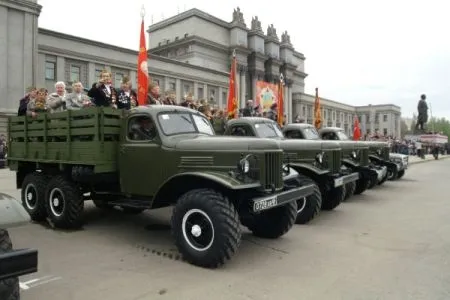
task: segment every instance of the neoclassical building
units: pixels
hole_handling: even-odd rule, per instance
[[[245,22],[243,14],[238,8],[233,11],[231,22],[225,21],[197,9],[192,9],[152,25],[148,29],[149,72],[153,81],[157,82],[163,90],[175,90],[179,100],[187,93],[192,93],[196,99],[207,99],[220,107],[225,107],[228,90],[228,79],[232,52],[236,52],[239,77],[238,91],[241,107],[247,99],[255,99],[257,81],[277,82],[282,72],[285,79],[285,109],[290,123],[297,115],[312,123],[314,96],[305,93],[305,56],[295,49],[287,30],[279,36],[275,27],[271,24],[264,32],[258,17],[253,17],[249,28]],[[136,79],[137,51],[44,29],[38,27],[38,18],[42,7],[34,0],[0,0],[0,40],[7,43],[0,43],[0,95],[5,95],[0,104],[0,133],[6,130],[6,115],[16,114],[19,100],[28,86],[45,87],[51,91],[56,81],[64,81],[68,83],[79,80],[87,87],[96,82],[102,69],[107,69],[111,71],[115,85],[119,86],[123,76],[129,76],[135,87]],[[354,115],[360,116],[363,132],[378,132],[396,136],[400,136],[400,107],[392,104],[384,105],[352,106],[335,101],[321,98],[324,126],[339,126],[351,133]]]

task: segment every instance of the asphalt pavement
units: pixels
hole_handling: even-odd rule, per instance
[[[138,216],[126,215],[120,212],[105,212],[94,207],[90,202],[86,203],[86,226],[80,231],[55,231],[39,224],[32,224],[10,230],[16,248],[31,247],[39,249],[39,273],[20,277],[23,300],[119,300],[176,299],[191,300],[222,299],[278,299],[282,300],[315,299],[369,300],[374,299],[450,299],[450,230],[448,196],[446,190],[450,173],[450,159],[444,159],[415,165],[413,161],[402,180],[384,184],[350,199],[331,212],[323,212],[309,225],[296,225],[287,235],[277,240],[257,239],[247,232],[236,256],[223,268],[215,270],[202,269],[180,261],[170,236],[169,225],[170,209],[150,211]],[[19,198],[19,191],[14,189],[15,174],[4,169],[0,173],[0,191]]]

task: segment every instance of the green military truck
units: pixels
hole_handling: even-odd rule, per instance
[[[390,161],[389,152],[390,154],[390,148],[387,142],[369,141],[357,141],[357,143],[363,144],[368,146],[369,150],[369,159],[371,164],[371,168],[375,169],[380,176],[375,180],[371,181],[369,188],[373,188],[376,184],[381,185],[387,180],[392,177],[397,177],[399,165]],[[349,140],[351,139],[347,136],[342,128],[334,127],[327,127],[320,130],[319,133],[322,139],[333,140]]]
[[[264,138],[270,138],[276,140],[285,153],[285,162],[291,167],[301,174],[300,181],[306,184],[314,184],[316,192],[312,195],[299,200],[297,204],[298,208],[297,223],[302,224],[309,222],[319,212],[321,208],[325,210],[331,210],[338,206],[344,199],[346,192],[345,185],[356,181],[359,177],[358,173],[343,173],[341,169],[341,150],[338,142],[320,141],[295,141],[284,138],[283,134],[277,123],[267,118],[249,117],[245,117],[236,119],[229,120],[226,126],[225,135]]]
[[[171,222],[172,232],[177,248],[186,261],[196,265],[213,268],[221,265],[235,253],[241,241],[241,223],[252,231],[254,235],[266,238],[277,238],[289,231],[296,219],[297,205],[295,201],[314,193],[314,185],[290,183],[292,179],[298,176],[297,172],[283,164],[283,152],[274,140],[264,139],[250,142],[237,138],[215,136],[211,125],[204,115],[194,110],[177,106],[143,106],[127,111],[104,108],[91,108],[40,115],[36,118],[26,117],[9,117],[9,168],[16,172],[17,188],[21,188],[23,205],[33,219],[38,221],[47,219],[55,228],[74,228],[82,226],[85,194],[99,207],[120,207],[128,211],[134,212],[170,206],[174,206]]]
[[[30,219],[27,213],[17,200],[4,193],[0,193],[0,300],[20,300],[20,290],[18,277],[24,275],[37,272],[38,260],[38,251],[34,249],[14,249],[8,230],[9,229],[29,223]]]
[[[335,140],[339,143],[341,150],[341,168],[349,172],[357,172],[359,175],[358,181],[349,183],[346,186],[347,193],[346,197],[348,198],[353,194],[361,194],[369,187],[372,182],[383,176],[382,172],[370,167],[368,146],[348,140],[341,140]],[[292,123],[285,126],[284,125],[283,132],[287,139],[301,139],[314,141],[321,140],[319,133],[313,125],[304,123]]]

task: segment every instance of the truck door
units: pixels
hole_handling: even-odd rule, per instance
[[[141,115],[134,115],[129,118],[127,124],[127,132],[123,139],[119,149],[119,166],[121,189],[123,193],[135,195],[149,196],[153,196],[164,179],[161,178],[160,173],[156,168],[159,164],[154,163],[162,158],[162,153],[159,136],[155,124],[150,115],[143,114]]]

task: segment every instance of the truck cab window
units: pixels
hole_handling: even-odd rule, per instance
[[[286,138],[291,139],[303,139],[303,137],[300,131],[294,130],[290,130],[292,131],[287,131],[286,134]]]
[[[234,126],[231,130],[231,135],[234,136],[247,136],[247,133],[244,127],[242,126]]]
[[[147,140],[153,140],[156,136],[156,129],[155,124],[150,117],[146,116],[137,116],[130,119],[128,129],[128,138],[131,140],[136,140],[140,141]]]

